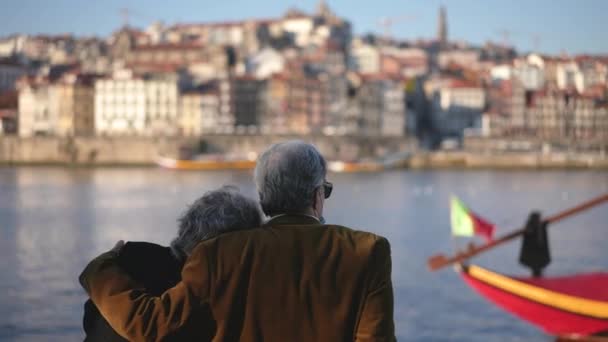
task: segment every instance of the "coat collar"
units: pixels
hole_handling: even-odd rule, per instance
[[[270,218],[264,225],[265,226],[295,225],[306,225],[321,224],[319,220],[315,217],[310,215],[304,214],[280,214]]]

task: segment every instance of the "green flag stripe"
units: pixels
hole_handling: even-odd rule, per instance
[[[469,214],[468,210],[464,204],[456,197],[452,195],[451,200],[451,218],[452,234],[459,236],[474,236],[474,224],[472,219]]]

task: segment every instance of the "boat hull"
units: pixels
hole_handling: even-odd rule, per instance
[[[602,284],[608,281],[608,274],[601,273],[551,279],[513,278],[489,271],[477,266],[472,265],[463,268],[462,275],[466,283],[484,297],[505,310],[553,335],[586,336],[608,330],[608,292]]]
[[[379,172],[384,170],[387,168],[382,164],[374,162],[354,162],[332,161],[327,162],[327,167],[329,171],[337,173],[348,173],[371,172]]]
[[[254,168],[256,163],[255,161],[245,160],[184,160],[161,157],[156,158],[156,164],[164,168],[176,170],[250,170]]]

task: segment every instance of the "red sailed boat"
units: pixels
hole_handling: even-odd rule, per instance
[[[533,277],[529,278],[511,277],[496,273],[475,265],[460,266],[461,274],[467,284],[484,297],[505,310],[555,336],[588,336],[608,331],[608,273],[592,273],[558,277]]]

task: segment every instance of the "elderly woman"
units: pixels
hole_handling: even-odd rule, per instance
[[[158,295],[177,284],[181,279],[181,271],[183,264],[194,248],[201,241],[215,237],[223,233],[243,229],[251,229],[261,225],[261,214],[256,202],[239,193],[236,187],[225,186],[217,190],[208,192],[189,206],[179,219],[179,225],[177,237],[171,242],[170,247],[165,247],[147,242],[128,242],[121,248],[118,263],[142,288],[151,293]],[[84,319],[83,323],[86,334],[85,341],[127,341],[115,332],[89,299],[85,305]],[[168,340],[186,341],[195,340],[209,340],[215,332],[214,322],[205,308],[199,308],[190,323],[188,323]]]

